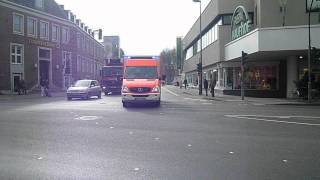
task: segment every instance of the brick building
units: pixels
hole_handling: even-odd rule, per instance
[[[87,78],[97,79],[101,68],[104,62],[104,46],[94,38],[94,32],[78,19],[71,11],[65,10],[63,6],[58,4],[53,0],[0,0],[0,93],[14,93],[16,88],[17,83],[20,79],[24,79],[29,91],[38,88],[41,81],[45,79],[49,80],[50,88],[59,90],[64,89],[70,86],[73,81],[78,79]]]

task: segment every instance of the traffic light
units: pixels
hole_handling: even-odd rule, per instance
[[[99,40],[102,40],[102,29],[99,29]]]
[[[320,64],[320,49],[313,47],[312,46],[311,55],[312,59],[314,63],[319,64]]]
[[[197,66],[197,72],[200,73],[202,72],[202,63],[198,63]]]
[[[245,53],[243,50],[242,52],[241,63],[244,67],[246,63],[246,62],[248,58],[248,53]]]

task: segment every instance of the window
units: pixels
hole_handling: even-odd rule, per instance
[[[69,28],[65,27],[62,27],[62,43],[66,44],[69,43],[70,37]]]
[[[37,19],[30,17],[28,17],[27,20],[27,26],[28,36],[35,37],[37,37]]]
[[[23,62],[23,56],[24,52],[23,47],[22,45],[15,44],[11,44],[11,63],[14,64],[22,64]]]
[[[45,8],[44,7],[44,1],[42,0],[35,0],[35,7],[41,9]]]
[[[193,55],[193,46],[192,46],[188,48],[186,54],[186,60],[192,57]]]
[[[14,13],[13,14],[13,33],[16,34],[24,35],[24,16],[20,14]]]
[[[40,21],[40,38],[42,39],[49,40],[49,23],[44,21]]]
[[[81,34],[79,33],[77,33],[77,48],[80,49],[81,47]]]
[[[52,41],[56,42],[60,42],[60,27],[58,25],[54,24],[52,26]]]
[[[81,56],[78,55],[77,58],[77,72],[81,72]]]

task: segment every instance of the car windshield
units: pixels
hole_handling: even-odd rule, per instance
[[[121,67],[111,66],[109,67],[105,67],[102,69],[104,77],[105,76],[118,76],[123,74],[123,68]]]
[[[127,67],[125,71],[125,75],[124,78],[129,79],[156,79],[157,77],[157,67],[139,66],[135,66],[137,67]]]
[[[89,87],[91,82],[92,81],[84,80],[79,80],[81,81],[77,81],[74,85],[74,87]]]

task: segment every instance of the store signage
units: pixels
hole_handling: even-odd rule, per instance
[[[308,13],[310,10],[313,11],[319,11],[320,9],[320,0],[313,0],[313,3],[312,2],[312,0],[306,0],[306,9]],[[311,8],[311,3],[312,3],[312,7]]]
[[[243,6],[238,6],[235,10],[232,17],[231,26],[231,32],[232,40],[234,40],[250,32],[251,30],[251,21],[248,14],[246,10]]]
[[[29,39],[29,44],[33,44],[34,45],[47,47],[52,48],[60,48],[60,44],[56,43],[54,43],[46,41],[37,40],[33,39]]]

